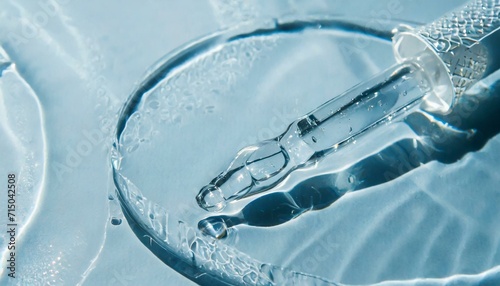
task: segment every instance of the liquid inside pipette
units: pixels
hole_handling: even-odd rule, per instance
[[[354,137],[385,121],[389,121],[403,110],[421,101],[432,89],[425,73],[417,63],[406,62],[392,67],[370,80],[325,103],[310,113],[293,122],[283,134],[273,139],[267,140],[241,150],[233,160],[227,169],[216,177],[207,185],[202,188],[196,197],[199,206],[208,211],[220,211],[226,207],[227,203],[271,189],[284,179],[291,172],[296,169],[316,162],[329,153],[339,148]]]

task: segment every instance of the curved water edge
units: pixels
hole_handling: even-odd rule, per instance
[[[11,61],[6,52],[0,46],[0,132],[6,134],[0,145],[5,152],[2,156],[3,166],[3,174],[14,174],[16,183],[16,191],[13,197],[14,207],[12,212],[15,216],[13,221],[5,222],[5,224],[15,222],[16,240],[20,240],[29,227],[37,212],[44,189],[47,167],[47,149],[44,113],[38,97],[31,87],[18,72],[15,63]],[[4,232],[1,237],[2,261],[6,261],[10,251],[7,247],[9,240],[9,234]],[[3,275],[7,268],[3,267],[0,271],[0,276],[4,278],[8,275]],[[5,209],[5,219],[11,218]]]

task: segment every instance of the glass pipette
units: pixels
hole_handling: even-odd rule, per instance
[[[242,149],[233,160],[227,169],[202,188],[196,197],[199,206],[208,211],[220,211],[225,208],[228,202],[246,197],[269,190],[285,179],[288,174],[296,169],[315,163],[323,157],[347,144],[355,137],[360,135],[383,122],[390,122],[394,117],[403,115],[412,107],[418,105],[426,111],[445,114],[451,109],[456,98],[462,96],[466,89],[474,83],[499,69],[500,17],[500,0],[488,1],[474,0],[428,25],[416,29],[397,32],[393,38],[394,51],[398,63],[372,79],[357,86],[325,103],[310,113],[292,122],[284,133],[277,137]]]

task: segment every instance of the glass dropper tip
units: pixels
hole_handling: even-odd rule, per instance
[[[223,210],[226,206],[226,199],[225,199],[221,189],[213,184],[210,184],[203,187],[200,191],[196,197],[196,200],[199,206],[207,211],[216,212]]]
[[[196,197],[199,206],[205,210],[213,212],[220,212],[231,202],[263,192],[270,190],[281,182],[294,170],[314,163],[336,150],[342,145],[347,144],[353,138],[362,134],[384,122],[391,121],[394,116],[405,113],[409,107],[419,104],[428,94],[432,93],[425,73],[418,64],[411,62],[405,62],[391,67],[372,79],[359,85],[332,99],[306,115],[291,123],[286,131],[279,136],[242,149],[225,170],[217,176],[207,185],[202,188]]]

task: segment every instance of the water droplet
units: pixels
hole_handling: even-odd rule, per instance
[[[198,229],[204,234],[212,237],[218,239],[225,238],[227,235],[227,226],[225,222],[222,218],[218,217],[209,217],[202,220],[198,223]]]
[[[111,219],[111,224],[116,226],[121,224],[122,223],[122,219],[114,217],[112,218]]]

